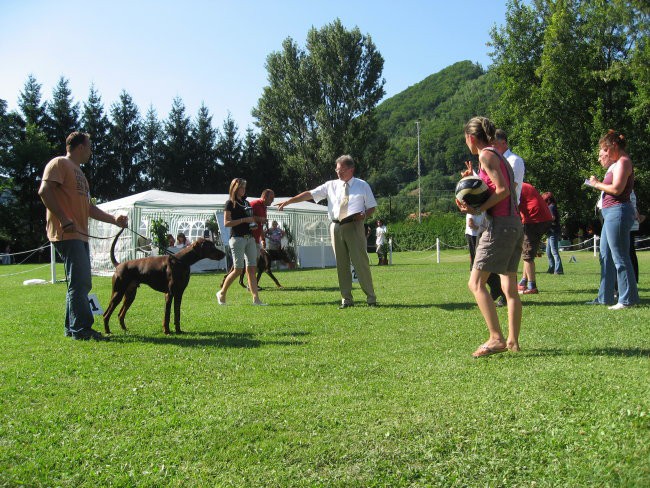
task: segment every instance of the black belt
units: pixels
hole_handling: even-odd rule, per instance
[[[355,221],[357,216],[361,214],[361,212],[350,215],[342,220],[332,220],[332,222],[337,224],[342,225]]]
[[[253,237],[252,234],[248,233],[250,234],[236,235],[231,236],[233,237]]]

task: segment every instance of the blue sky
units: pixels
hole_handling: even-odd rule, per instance
[[[505,0],[390,1],[378,0],[319,1],[185,0],[92,0],[83,2],[63,0],[0,0],[0,98],[7,100],[10,109],[17,109],[16,100],[29,74],[33,74],[42,86],[43,99],[49,99],[60,76],[68,78],[75,101],[86,101],[91,83],[95,84],[107,110],[123,89],[131,95],[143,114],[151,104],[157,111],[159,119],[167,118],[174,96],[182,97],[189,115],[194,116],[202,102],[209,108],[215,126],[221,126],[229,110],[242,131],[254,122],[250,114],[267,83],[265,61],[269,53],[280,50],[282,41],[289,36],[303,46],[310,27],[319,28],[339,17],[347,28],[358,26],[362,33],[370,35],[385,61],[384,72],[386,96],[390,97],[449,65],[462,60],[471,60],[487,67],[490,63],[488,42],[491,26],[505,24]]]

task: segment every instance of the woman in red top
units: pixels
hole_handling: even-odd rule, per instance
[[[468,285],[474,295],[489,330],[489,339],[474,352],[473,356],[477,358],[509,350],[516,351],[520,349],[518,339],[521,324],[522,306],[517,290],[517,282],[516,275],[522,249],[523,235],[522,225],[517,208],[513,173],[511,167],[492,146],[495,135],[495,128],[491,121],[484,117],[474,117],[465,125],[465,141],[472,154],[479,155],[479,176],[489,186],[491,194],[487,201],[477,208],[471,207],[457,200],[458,207],[463,213],[479,214],[486,210],[488,225],[480,238],[477,246],[475,260]],[[507,341],[501,331],[495,305],[486,286],[486,282],[491,272],[500,274],[501,286],[507,298],[509,331]]]

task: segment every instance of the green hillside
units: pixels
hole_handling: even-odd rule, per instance
[[[489,114],[489,107],[498,98],[494,86],[494,75],[485,71],[482,67],[469,61],[463,61],[454,64],[430,76],[380,104],[377,109],[376,114],[381,134],[387,140],[388,148],[382,161],[378,162],[371,171],[368,179],[378,195],[385,196],[397,194],[417,178],[417,144],[416,121],[420,120],[420,140],[421,170],[423,177],[423,194],[440,189],[451,189],[462,166],[463,161],[470,157],[462,136],[463,125],[472,115]]]

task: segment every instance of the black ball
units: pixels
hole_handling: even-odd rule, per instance
[[[472,207],[478,207],[486,201],[490,196],[490,192],[489,188],[483,180],[477,176],[468,176],[461,179],[456,186],[455,194],[457,199]]]

